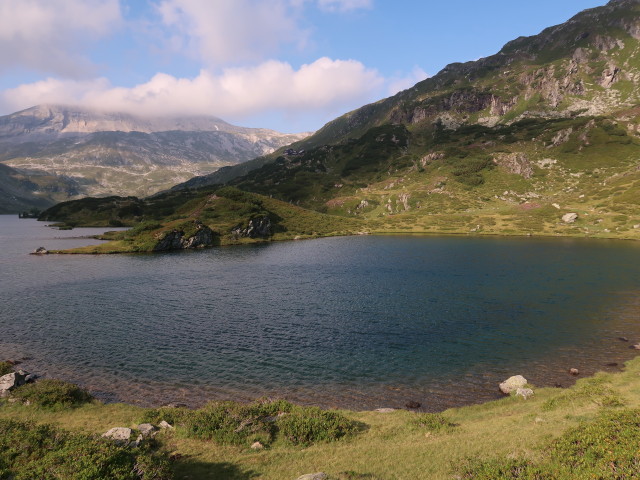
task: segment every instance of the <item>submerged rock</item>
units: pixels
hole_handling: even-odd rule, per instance
[[[575,376],[579,375],[579,370],[576,368],[570,368],[568,372],[572,375]]]
[[[421,403],[413,401],[410,401],[406,403],[405,406],[410,409],[417,409],[421,407]]]
[[[499,384],[499,388],[501,392],[508,395],[515,391],[519,388],[523,388],[528,382],[524,377],[520,375],[516,375],[509,378],[503,382]]]

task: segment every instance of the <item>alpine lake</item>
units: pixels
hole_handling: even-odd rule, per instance
[[[226,247],[163,254],[109,255],[30,255],[37,247],[70,248],[99,241],[83,237],[102,233],[105,229],[54,230],[35,220],[0,215],[0,359],[22,360],[21,368],[40,375],[78,383],[106,402],[120,401],[146,406],[175,402],[198,406],[212,399],[251,400],[262,396],[281,397],[301,404],[364,410],[382,407],[402,407],[409,401],[421,402],[423,410],[432,411],[499,398],[498,382],[520,373],[536,386],[569,386],[574,380],[567,370],[577,367],[582,377],[600,370],[615,371],[638,352],[632,346],[640,341],[640,244],[633,242],[563,238],[440,236],[356,236]]]

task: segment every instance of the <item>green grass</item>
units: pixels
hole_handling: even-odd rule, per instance
[[[154,438],[158,449],[156,455],[173,457],[172,469],[176,479],[259,479],[270,480],[294,479],[305,473],[324,471],[333,479],[352,478],[395,480],[422,478],[449,480],[456,475],[462,478],[541,478],[546,479],[585,478],[626,478],[612,476],[611,461],[619,472],[625,472],[635,464],[638,453],[635,440],[640,434],[640,357],[628,362],[624,372],[601,374],[580,380],[570,389],[536,388],[536,395],[526,401],[516,396],[474,406],[452,409],[436,414],[425,414],[399,410],[390,413],[320,410],[298,407],[282,401],[256,402],[251,404],[217,403],[198,410],[164,408],[144,409],[128,405],[89,403],[70,409],[55,410],[0,402],[0,419],[47,424],[81,435],[100,434],[115,426],[134,427],[143,420],[174,422],[175,430],[164,430]],[[249,448],[252,440],[259,440],[265,447],[262,451]],[[579,472],[579,476],[561,476],[562,472]],[[290,414],[298,409],[306,414],[296,417]]]

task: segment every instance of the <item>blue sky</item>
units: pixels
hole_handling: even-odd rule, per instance
[[[288,132],[315,130],[336,116],[399,91],[438,71],[451,62],[472,60],[495,53],[508,41],[522,35],[533,35],[550,26],[562,23],[583,9],[604,5],[607,0],[539,0],[532,2],[497,0],[451,0],[447,1],[379,0],[0,0],[0,114],[6,114],[40,103],[64,103],[148,115],[214,115],[239,125],[271,128]]]

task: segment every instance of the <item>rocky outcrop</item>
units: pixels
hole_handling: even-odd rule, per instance
[[[209,247],[215,244],[214,240],[215,234],[210,228],[195,220],[194,224],[196,231],[192,235],[187,235],[184,230],[175,229],[171,231],[164,233],[152,251],[164,251],[184,249],[191,249]]]
[[[13,372],[0,377],[0,397],[4,397],[8,395],[10,391],[25,384],[27,380],[28,373],[21,370],[17,372]]]
[[[102,435],[102,437],[112,440],[117,444],[126,444],[131,440],[132,431],[130,428],[122,427],[116,427],[111,429]]]
[[[599,84],[604,88],[609,88],[619,80],[620,68],[614,65],[610,64],[604,70],[600,79]]]
[[[231,233],[234,238],[266,238],[272,235],[272,222],[268,216],[264,216],[262,217],[257,217],[250,220],[246,226],[239,225],[232,229]]]
[[[532,164],[527,156],[523,153],[512,153],[508,154],[502,154],[498,155],[494,158],[494,162],[506,170],[510,173],[520,175],[527,179],[531,178],[534,172]]]

